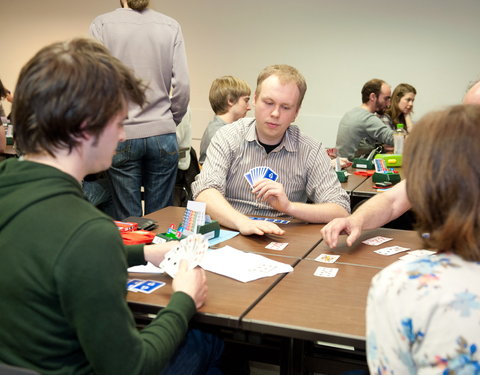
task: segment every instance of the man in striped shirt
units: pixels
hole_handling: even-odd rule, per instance
[[[248,215],[293,217],[308,222],[320,223],[329,221],[334,218],[347,216],[350,208],[348,195],[341,187],[326,152],[319,142],[301,133],[298,127],[292,124],[298,114],[306,89],[304,77],[293,67],[286,65],[274,65],[265,68],[257,79],[257,86],[254,98],[255,106],[255,118],[244,118],[225,126],[216,133],[209,147],[203,169],[192,185],[194,199],[207,203],[207,212],[222,225],[238,230],[244,235],[253,234],[262,235],[268,233],[281,235],[285,232],[274,223],[249,219]],[[259,166],[266,166],[278,175],[278,180],[261,179],[251,187],[244,176],[250,169]],[[307,204],[307,199],[313,203]]]

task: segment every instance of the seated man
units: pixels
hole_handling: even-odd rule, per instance
[[[209,100],[212,108],[215,114],[214,118],[208,125],[202,137],[200,148],[200,156],[199,161],[202,165],[205,160],[208,147],[214,135],[219,129],[225,125],[236,121],[241,118],[245,117],[250,108],[249,102],[250,100],[251,89],[245,81],[231,76],[224,76],[214,80],[211,86],[209,94]]]
[[[382,122],[382,120],[374,113],[382,114],[389,105],[391,98],[391,88],[384,80],[373,79],[364,84],[361,92],[362,96],[362,106],[354,108],[346,113],[341,120],[339,126],[337,134],[336,147],[340,156],[352,160],[356,157],[368,155],[375,146],[376,143],[380,144],[393,145],[393,137],[394,131]]]
[[[306,84],[302,75],[294,68],[287,65],[274,65],[265,68],[258,77],[255,95],[255,118],[245,118],[224,127],[217,132],[211,143],[203,169],[192,186],[195,200],[207,202],[207,212],[222,225],[239,230],[243,234],[283,234],[283,230],[273,223],[262,221],[252,220],[246,215],[275,216],[288,216],[315,223],[327,222],[336,217],[348,216],[349,200],[347,193],[342,189],[325,150],[321,147],[320,143],[302,134],[297,126],[291,124],[298,114],[306,89]],[[252,167],[267,166],[278,175],[278,180],[261,179],[251,187],[244,176]],[[314,204],[306,204],[308,199]]]
[[[192,373],[195,368],[205,372],[218,358],[223,344],[213,336],[193,330],[185,337],[190,319],[205,301],[207,290],[205,273],[199,268],[189,270],[184,260],[172,284],[173,292],[169,303],[148,326],[139,332],[125,298],[128,273],[127,266],[149,262],[158,265],[172,244],[124,246],[118,230],[110,218],[99,211],[84,198],[80,183],[86,175],[105,170],[109,167],[118,142],[126,138],[122,121],[126,118],[129,99],[141,106],[145,101],[144,89],[128,68],[111,56],[103,46],[89,39],[76,39],[69,42],[54,43],[40,50],[22,69],[18,81],[12,115],[15,121],[16,143],[24,157],[8,159],[0,164],[0,298],[2,304],[0,324],[0,362],[34,370],[42,374],[159,374],[166,369],[168,374]]]

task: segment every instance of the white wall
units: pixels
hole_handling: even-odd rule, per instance
[[[208,91],[212,80],[220,75],[231,74],[246,80],[254,90],[257,73],[266,65],[285,62],[296,67],[307,77],[308,89],[297,123],[308,133],[328,146],[334,146],[338,121],[345,111],[360,104],[360,89],[364,82],[375,77],[384,79],[393,86],[404,81],[415,86],[418,92],[415,110],[416,119],[428,111],[460,101],[469,82],[480,77],[479,23],[480,0],[300,0],[293,2],[246,0],[239,1],[217,0],[179,0],[173,1],[151,0],[151,7],[175,18],[181,23],[187,47],[192,87],[191,107],[194,138],[200,139],[206,125],[213,115],[208,102]],[[20,68],[40,47],[53,41],[88,35],[88,26],[95,16],[119,6],[118,0],[41,0],[0,0],[0,11],[3,31],[0,40],[0,76],[7,87],[13,88]]]

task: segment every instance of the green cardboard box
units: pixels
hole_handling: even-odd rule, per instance
[[[372,160],[361,158],[357,158],[353,160],[353,168],[361,169],[374,170],[375,168],[373,163]]]
[[[385,182],[387,181],[393,183],[391,184],[395,184],[401,181],[401,179],[400,174],[391,172],[387,173],[377,173],[377,172],[373,174],[372,179],[374,183],[381,182]]]

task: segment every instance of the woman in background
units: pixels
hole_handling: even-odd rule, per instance
[[[413,123],[411,117],[411,113],[413,113],[413,109],[416,93],[416,89],[412,86],[405,83],[400,83],[394,90],[392,95],[391,104],[382,117],[382,121],[390,126],[394,130],[396,129],[396,125],[400,123],[404,124],[404,128],[408,134],[413,128]]]
[[[480,105],[460,105],[426,115],[414,129],[405,145],[404,159],[406,172],[406,186],[407,194],[417,218],[417,229],[424,239],[425,247],[435,250],[436,254],[408,261],[398,261],[381,271],[373,278],[367,301],[367,358],[371,374],[476,374],[480,373],[480,270],[480,164],[473,162],[471,156],[476,154],[480,140]]]

